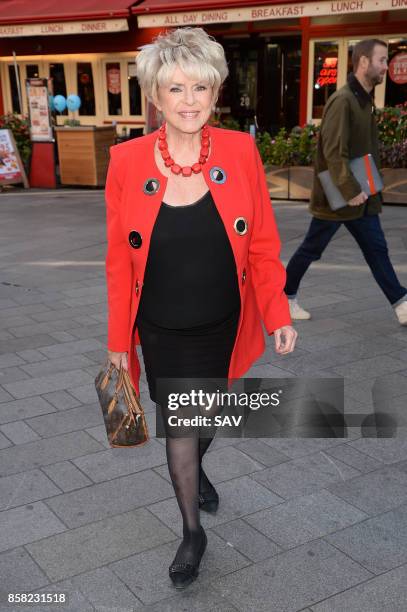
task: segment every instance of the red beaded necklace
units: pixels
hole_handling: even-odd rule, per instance
[[[201,138],[201,147],[199,161],[191,166],[184,166],[182,167],[174,162],[168,150],[168,146],[166,138],[166,124],[164,123],[159,130],[159,137],[158,147],[165,165],[170,168],[173,173],[177,175],[181,174],[186,177],[190,176],[194,173],[197,174],[202,171],[202,167],[207,160],[209,154],[210,138],[208,126],[205,124],[202,129]]]

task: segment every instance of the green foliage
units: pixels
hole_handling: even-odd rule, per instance
[[[403,104],[401,104],[394,107],[386,107],[377,110],[378,125],[380,142],[386,145],[402,142],[407,139],[407,101]]]
[[[287,132],[285,128],[281,128],[271,142],[271,150],[270,163],[273,165],[278,165],[285,166],[290,165],[290,156],[291,152],[290,150],[291,142],[288,136]]]
[[[290,165],[307,166],[313,165],[316,151],[318,132],[318,127],[312,124],[308,124],[303,127],[304,128],[294,127],[290,135]]]
[[[27,165],[30,158],[32,146],[30,137],[29,122],[28,117],[21,118],[15,113],[8,113],[4,115],[0,115],[0,129],[9,129],[12,131],[19,153],[24,164]]]
[[[221,121],[221,123],[220,127],[227,129],[239,131],[240,130],[240,126],[239,122],[235,119],[231,117],[229,117]]]
[[[259,133],[256,138],[257,145],[264,164],[269,164],[282,167],[293,166],[312,166],[314,161],[319,131],[319,127],[309,123],[302,128],[294,127],[289,133],[282,127],[274,138],[267,132]],[[386,107],[377,111],[379,138],[379,148],[382,167],[399,168],[407,168],[407,102],[395,107]]]
[[[77,127],[81,125],[80,122],[80,120],[76,119],[65,119],[64,122],[64,126],[73,127]]]
[[[263,163],[284,167],[297,165],[304,166],[309,166],[313,164],[316,147],[318,131],[318,127],[310,124],[302,128],[298,127],[293,128],[289,134],[285,128],[280,129],[274,138],[267,132],[259,133],[256,138],[257,144]]]
[[[272,153],[272,140],[271,136],[269,132],[258,132],[256,136],[256,142],[259,152],[261,158],[264,164],[272,163],[270,161]]]
[[[380,159],[380,163],[382,168],[407,168],[407,138],[402,141],[391,144],[380,143],[379,147]]]
[[[377,111],[379,135],[379,147],[381,163],[381,167],[396,168],[407,168],[407,101],[402,104],[392,107],[385,107]]]
[[[227,117],[222,120],[221,113],[215,113],[213,118],[207,123],[215,127],[239,131],[240,129],[240,125],[238,121],[232,117]]]

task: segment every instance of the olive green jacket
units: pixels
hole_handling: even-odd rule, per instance
[[[347,202],[361,192],[361,187],[351,172],[349,166],[349,160],[371,153],[379,170],[378,135],[373,98],[366,91],[352,73],[348,77],[348,83],[335,92],[328,100],[324,109],[317,146],[314,177],[309,209],[313,216],[320,219],[343,221],[362,217],[365,213],[369,215],[380,213],[382,209],[382,198],[380,193],[368,198],[365,204],[354,207],[347,206],[336,211],[331,210],[318,177],[318,173],[328,169],[333,180]]]

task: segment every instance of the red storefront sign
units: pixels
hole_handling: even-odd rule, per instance
[[[327,85],[336,83],[337,79],[337,66],[338,58],[334,57],[326,57],[324,61],[323,66],[319,73],[317,80],[318,87],[322,87]]]
[[[407,83],[407,53],[397,53],[392,59],[389,64],[389,76],[395,83],[399,84],[403,84]]]

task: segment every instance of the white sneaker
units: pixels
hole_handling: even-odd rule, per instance
[[[293,299],[288,299],[290,311],[290,315],[293,320],[307,320],[311,318],[311,314],[300,306],[298,303],[296,298],[291,298]]]
[[[398,319],[400,325],[407,326],[407,300],[405,300],[402,302],[397,306],[394,309]]]

